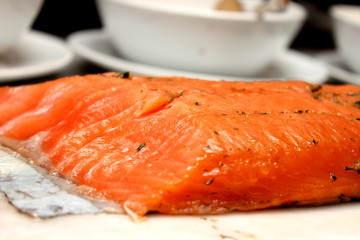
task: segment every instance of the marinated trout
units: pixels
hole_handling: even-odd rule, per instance
[[[236,210],[245,211],[288,205],[314,205],[334,203],[360,198],[360,87],[350,86],[313,85],[300,81],[241,82],[210,81],[177,77],[147,77],[110,72],[102,74],[68,77],[39,84],[0,88],[0,144],[15,150],[44,168],[78,184],[91,187],[92,191],[85,193],[118,202],[127,213],[140,216],[153,211],[168,214],[218,214]]]

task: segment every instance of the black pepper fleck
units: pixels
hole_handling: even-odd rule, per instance
[[[360,101],[356,101],[354,104],[356,108],[360,108]]]
[[[332,181],[333,182],[337,180],[337,178],[334,173],[330,173],[330,177]]]
[[[213,178],[208,181],[204,183],[207,185],[210,185],[216,180]]]
[[[126,72],[122,73],[122,76],[120,77],[125,78],[127,79],[130,78],[130,72]]]

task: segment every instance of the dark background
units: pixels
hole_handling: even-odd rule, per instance
[[[33,26],[34,29],[42,31],[62,37],[66,37],[73,32],[80,30],[87,29],[98,28],[102,27],[96,7],[95,0],[46,0]],[[329,7],[334,4],[347,4],[360,5],[360,0],[345,0],[341,1],[337,0],[294,0],[307,8],[309,16],[305,24],[298,36],[293,43],[291,47],[301,49],[321,49],[332,48],[334,47],[334,43],[331,31],[332,28],[330,18],[328,14]]]

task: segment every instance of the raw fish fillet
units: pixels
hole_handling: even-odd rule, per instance
[[[159,212],[169,214],[218,214],[236,210],[245,211],[281,206],[330,204],[360,198],[360,87],[350,86],[313,85],[300,81],[240,82],[207,81],[177,77],[142,77],[134,75],[115,73],[69,77],[34,85],[0,88],[0,144],[15,150],[41,166],[81,185],[90,187],[84,193],[118,202],[130,214],[141,216],[149,212]]]

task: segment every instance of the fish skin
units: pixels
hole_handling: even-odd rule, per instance
[[[85,193],[119,202],[129,214],[142,215],[154,211],[169,214],[218,214],[236,210],[245,211],[291,205],[319,205],[347,201],[360,198],[360,88],[355,86],[312,85],[301,81],[241,82],[217,82],[177,77],[144,77],[133,75],[124,79],[118,72],[92,75],[68,77],[36,85],[0,88],[0,112],[7,112],[0,116],[0,143],[30,158],[43,167],[56,172],[78,184],[92,187],[94,191]]]
[[[20,212],[25,213],[31,216],[41,218],[48,218],[62,215],[91,213],[92,214],[104,212],[105,208],[103,209],[95,205],[91,201],[65,191],[59,186],[55,184],[39,172],[35,170],[32,166],[16,156],[7,151],[7,149],[0,149],[0,192],[4,192],[7,198]]]

